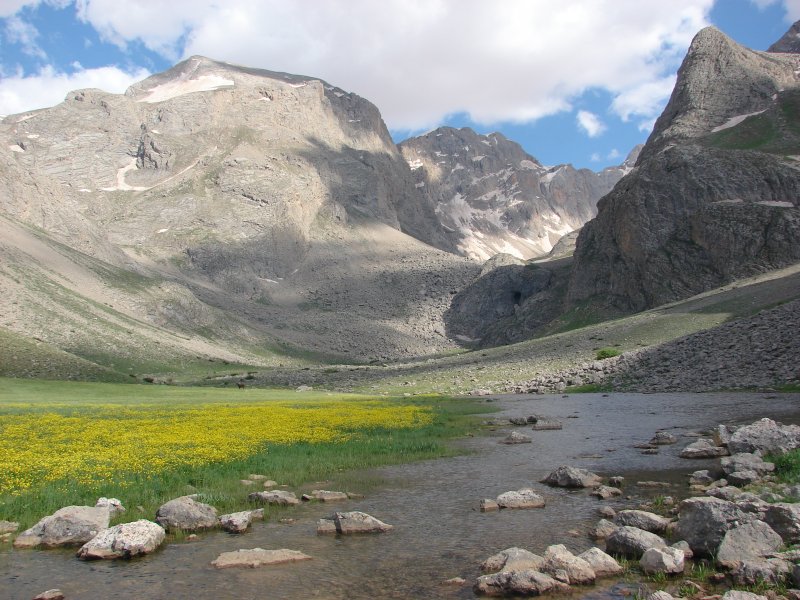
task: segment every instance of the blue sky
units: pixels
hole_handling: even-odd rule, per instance
[[[644,141],[668,97],[676,71],[692,37],[702,26],[713,24],[740,43],[761,51],[777,40],[800,14],[800,0],[572,0],[568,3],[545,0],[505,0],[496,4],[473,0],[230,0],[222,7],[212,0],[133,1],[103,0],[0,0],[0,115],[56,104],[72,89],[91,86],[119,93],[133,82],[194,54],[267,69],[317,76],[377,103],[396,140],[442,125],[469,126],[482,133],[501,131],[546,165],[568,162],[595,170],[620,162],[633,146]]]

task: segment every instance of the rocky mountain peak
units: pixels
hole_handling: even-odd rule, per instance
[[[796,71],[800,66],[800,57],[759,52],[741,46],[714,27],[706,27],[696,35],[678,72],[676,84],[668,104],[656,122],[643,153],[648,156],[661,150],[670,143],[707,134],[716,128],[723,126],[732,119],[758,112],[771,106],[778,91],[797,85]]]
[[[767,52],[776,53],[800,53],[800,21],[796,21],[782,37],[768,48]]]
[[[497,133],[479,134],[469,128],[442,127],[421,136],[401,142],[400,148],[416,179],[416,185],[435,206],[438,219],[456,251],[473,259],[483,261],[498,253],[505,252],[524,259],[547,254],[560,237],[580,227],[596,213],[595,203],[633,166],[609,168],[599,173],[566,165],[545,167],[518,144]]]

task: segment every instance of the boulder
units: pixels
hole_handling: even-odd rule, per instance
[[[561,487],[578,488],[596,487],[601,485],[601,477],[585,469],[578,468],[567,466],[560,466],[549,474],[542,482],[548,485]]]
[[[791,572],[793,565],[785,560],[776,558],[771,558],[767,559],[759,559],[741,562],[737,567],[729,573],[735,585],[744,586],[767,585],[777,585],[782,583],[787,579]]]
[[[770,473],[774,471],[775,467],[773,463],[765,461],[760,455],[752,453],[737,453],[730,456],[722,458],[720,462],[722,469],[726,476],[734,472],[741,471],[754,471],[762,476]]]
[[[761,475],[755,471],[751,470],[741,470],[739,471],[735,471],[726,475],[726,478],[732,486],[742,487],[756,482],[761,479]]]
[[[648,595],[645,600],[674,600],[673,596],[667,592],[662,590],[658,590]]]
[[[670,547],[678,549],[684,553],[684,559],[691,559],[694,555],[688,543],[683,540],[672,543]]]
[[[590,492],[590,495],[597,497],[604,500],[608,499],[615,496],[621,496],[623,491],[618,488],[604,485],[601,485]]]
[[[617,575],[623,572],[623,567],[612,557],[598,548],[593,547],[577,556],[589,564],[595,572],[596,577],[600,578]]]
[[[735,486],[729,485],[718,487],[713,487],[707,490],[706,494],[711,497],[717,498],[729,501],[733,501],[742,494],[742,490]]]
[[[35,596],[32,600],[64,600],[65,596],[60,589],[50,589]]]
[[[590,564],[585,560],[576,556],[572,553],[563,545],[552,545],[547,548],[544,555],[544,561],[539,570],[544,573],[549,574],[563,581],[562,577],[557,575],[558,571],[565,571],[567,577],[565,583],[572,585],[586,585],[593,584],[596,578],[596,574]]]
[[[785,503],[781,502],[768,505],[764,514],[764,521],[777,533],[778,533],[785,543],[790,544],[800,543],[800,504],[794,503]]]
[[[738,590],[729,590],[722,596],[722,600],[767,600],[767,597],[756,593]]]
[[[510,491],[499,495],[496,500],[497,503],[500,508],[515,508],[519,509],[534,508],[541,508],[545,506],[545,501],[543,497],[530,488],[524,488],[517,491]]]
[[[645,551],[651,548],[664,548],[668,545],[660,536],[634,527],[626,526],[620,526],[606,538],[606,551],[611,554],[621,555],[626,557],[639,559],[643,555]]]
[[[156,522],[169,531],[175,530],[188,531],[194,531],[218,527],[217,509],[210,505],[199,502],[188,496],[184,496],[169,501],[161,506],[156,513]]]
[[[640,568],[647,574],[659,573],[672,574],[682,573],[684,570],[684,553],[680,550],[672,547],[658,548],[653,547],[646,550],[643,554],[640,560]]]
[[[731,435],[728,446],[732,454],[760,452],[762,454],[784,454],[789,451],[800,447],[800,427],[796,425],[784,426],[766,417],[754,423],[740,428]]]
[[[8,534],[16,532],[19,528],[19,523],[2,520],[0,520],[0,535]]]
[[[314,490],[309,494],[303,494],[302,499],[307,501],[314,500],[325,502],[330,502],[348,500],[349,498],[348,494],[344,492],[323,490]]]
[[[241,533],[247,530],[253,519],[255,511],[248,510],[222,515],[219,518],[219,524],[224,530],[230,533]],[[263,518],[263,509],[261,512],[261,518]]]
[[[281,490],[274,490],[268,491],[255,492],[248,495],[248,499],[252,502],[256,502],[266,504],[284,506],[291,506],[299,504],[300,501],[293,492]]]
[[[569,586],[546,574],[533,570],[524,570],[520,571],[504,571],[491,575],[480,576],[473,588],[476,594],[500,597],[512,595],[533,596],[538,596],[556,592],[565,592],[569,590]]]
[[[676,533],[678,537],[686,541],[696,555],[703,557],[713,556],[728,530],[737,525],[753,520],[753,516],[742,510],[733,503],[722,499],[710,497],[697,497],[687,499],[680,504],[679,517],[676,528]]]
[[[336,512],[331,519],[322,519],[318,522],[317,533],[324,533],[355,534],[364,533],[380,533],[392,530],[393,526],[385,523],[365,513],[358,511],[351,511],[349,512]]]
[[[507,437],[500,441],[500,443],[505,444],[511,445],[516,444],[531,443],[532,441],[530,437],[524,434],[514,431],[512,431]]]
[[[716,553],[716,563],[720,566],[730,569],[738,567],[741,562],[759,560],[776,551],[782,546],[782,538],[769,525],[761,521],[755,521],[734,527],[727,531]]]
[[[616,510],[609,506],[601,506],[597,511],[600,516],[607,519],[613,519],[616,515]]]
[[[712,483],[716,478],[707,470],[699,470],[694,472],[690,475],[689,482],[690,485],[708,485]]]
[[[113,498],[100,497],[97,501],[95,505],[97,507],[103,507],[108,508],[111,518],[126,512],[126,510],[119,499]]]
[[[70,506],[59,509],[52,515],[45,517],[32,527],[19,535],[14,541],[14,548],[30,548],[38,546],[52,547],[68,545],[85,544],[101,531],[108,528],[110,517],[109,509],[105,507],[75,506]]]
[[[677,443],[678,440],[676,436],[665,431],[657,431],[648,443],[655,445],[669,445]]]
[[[701,438],[687,446],[680,452],[680,457],[689,459],[716,458],[728,455],[729,451],[724,447],[715,445],[712,440],[705,438]]]
[[[605,539],[611,535],[615,531],[620,527],[607,519],[600,519],[590,531],[588,535],[593,539]]]
[[[500,571],[533,570],[539,570],[540,566],[544,563],[544,558],[527,550],[516,547],[511,547],[491,556],[484,561],[481,566],[481,571],[489,573]]]
[[[100,559],[113,559],[122,558],[129,559],[133,557],[152,553],[162,544],[165,538],[165,531],[159,524],[146,520],[139,520],[134,522],[120,524],[103,530],[78,550],[77,556],[83,560]]]
[[[482,499],[480,502],[480,512],[487,512],[496,511],[500,508],[498,504],[495,500],[489,499]]]
[[[621,526],[630,526],[654,533],[664,533],[671,520],[650,512],[638,510],[623,510],[618,512],[614,518],[614,523]]]
[[[254,568],[271,565],[309,560],[313,557],[307,555],[300,551],[287,549],[267,550],[259,548],[241,549],[236,551],[224,552],[217,557],[211,564],[218,569],[239,567],[250,568]]]
[[[543,418],[539,418],[533,425],[531,429],[535,431],[557,430],[561,430],[563,428],[563,424],[561,422],[554,419]]]

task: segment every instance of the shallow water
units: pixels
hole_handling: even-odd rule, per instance
[[[634,505],[644,497],[660,494],[686,495],[686,473],[712,465],[712,461],[678,459],[678,452],[693,439],[681,436],[721,423],[745,423],[765,415],[787,423],[800,423],[800,394],[648,394],[589,394],[568,396],[503,396],[495,403],[502,411],[486,418],[505,418],[535,414],[561,419],[563,430],[531,432],[529,427],[514,427],[534,438],[531,444],[506,446],[497,442],[509,432],[500,427],[490,436],[465,440],[469,455],[369,471],[365,476],[378,476],[388,481],[365,498],[332,505],[310,504],[288,509],[285,514],[296,519],[295,524],[255,523],[248,533],[237,536],[219,532],[201,534],[198,541],[170,543],[153,556],[127,561],[82,562],[74,557],[74,550],[14,551],[9,544],[0,547],[0,599],[29,599],[46,589],[58,587],[71,599],[247,599],[474,598],[471,588],[484,558],[507,547],[520,546],[540,554],[549,544],[562,543],[577,553],[593,545],[586,534],[601,503],[585,492],[548,488],[537,482],[561,463],[584,467],[605,475],[625,475],[627,493],[634,499],[607,502],[619,508]],[[276,567],[216,570],[209,563],[223,551],[254,547],[300,549],[314,558],[310,561]],[[362,510],[395,526],[395,531],[381,535],[352,537],[316,536],[315,521],[335,510]],[[531,485],[547,499],[547,508],[480,513],[477,509],[479,500]],[[658,455],[643,455],[631,445],[648,440],[657,429],[668,429],[680,438],[678,445],[662,447]],[[584,590],[592,598],[622,596],[622,590],[611,580],[604,586]],[[672,482],[670,489],[651,490],[635,486],[635,481],[656,480]],[[463,587],[444,586],[442,582],[457,575],[468,580]]]

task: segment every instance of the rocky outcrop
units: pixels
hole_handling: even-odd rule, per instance
[[[595,203],[631,168],[638,152],[638,147],[623,165],[606,169],[599,173],[566,165],[544,167],[517,144],[496,133],[481,135],[468,128],[441,127],[422,136],[407,139],[399,146],[416,179],[416,185],[436,207],[436,213],[443,229],[459,252],[476,260],[485,260],[500,252],[507,252],[524,259],[547,254],[562,236],[580,227],[596,214]]]
[[[165,538],[165,531],[160,525],[146,520],[139,520],[134,522],[121,524],[101,531],[93,538],[79,549],[77,556],[83,560],[129,558],[152,553],[161,545]]]
[[[89,541],[109,525],[110,513],[107,507],[70,506],[59,509],[52,515],[45,517],[29,529],[21,533],[14,541],[14,548],[31,548],[39,546],[50,547],[83,544]]]
[[[780,53],[800,53],[800,21],[796,21],[781,38],[767,49],[767,52]]]
[[[598,216],[582,229],[577,244],[568,295],[569,306],[590,300],[626,313],[684,298],[737,278],[800,261],[800,212],[798,208],[800,172],[788,154],[795,154],[800,140],[795,132],[797,123],[798,82],[795,75],[800,59],[798,55],[758,53],[740,46],[712,27],[698,32],[681,67],[673,94],[632,170],[598,205]]]

